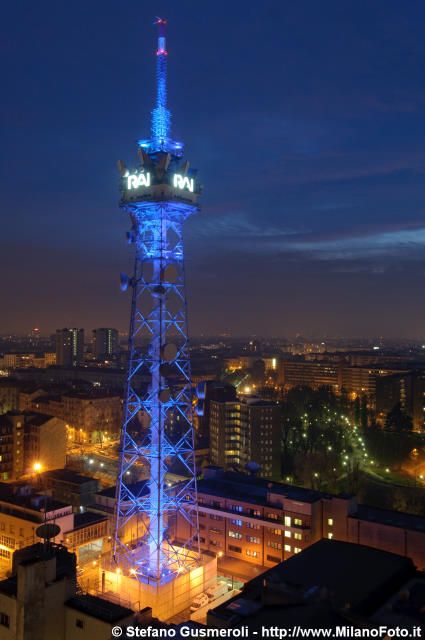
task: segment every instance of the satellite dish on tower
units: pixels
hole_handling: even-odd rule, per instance
[[[261,467],[261,465],[253,461],[251,461],[247,463],[245,467],[248,472],[252,474],[258,473],[260,471]]]
[[[120,287],[122,291],[126,291],[128,287],[130,280],[127,274],[121,273],[120,276]]]
[[[173,284],[178,277],[179,273],[178,268],[173,264],[168,264],[162,271],[161,273],[162,281],[168,283]]]
[[[162,359],[168,362],[169,362],[173,361],[176,357],[178,352],[178,349],[176,345],[172,343],[167,343],[161,347],[161,355]]]
[[[48,542],[59,534],[61,530],[57,524],[51,523],[46,523],[41,525],[37,528],[35,532],[37,537],[41,538],[46,542]]]

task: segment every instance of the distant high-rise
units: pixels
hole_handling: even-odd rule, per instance
[[[56,330],[56,364],[60,366],[69,367],[79,366],[83,360],[84,336],[84,330],[75,328],[64,328]]]
[[[94,351],[95,359],[99,361],[116,359],[119,353],[118,332],[116,329],[110,328],[99,328],[93,330],[94,338]]]

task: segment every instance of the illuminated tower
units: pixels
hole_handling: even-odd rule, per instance
[[[194,450],[192,420],[192,398],[187,323],[182,230],[183,221],[199,208],[197,202],[200,192],[196,170],[189,168],[189,162],[182,160],[183,144],[170,139],[170,113],[166,106],[167,90],[166,84],[167,56],[164,19],[157,19],[158,31],[156,105],[152,113],[151,138],[138,143],[139,166],[130,171],[120,162],[122,200],[119,206],[130,214],[132,227],[127,234],[128,242],[135,245],[135,264],[133,276],[121,275],[121,289],[131,288],[132,294],[127,387],[120,448],[120,463],[117,484],[113,557],[119,569],[143,582],[160,585],[195,565],[199,560],[198,523]],[[173,524],[179,511],[188,523],[188,539],[176,546],[173,542]],[[187,479],[173,486],[166,474],[175,470]],[[149,473],[146,482],[135,483],[130,478],[143,471]]]

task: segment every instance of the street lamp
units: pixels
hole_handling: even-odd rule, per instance
[[[34,484],[38,485],[39,483],[40,476],[39,475],[42,468],[42,466],[40,462],[36,462],[33,464],[34,480]]]

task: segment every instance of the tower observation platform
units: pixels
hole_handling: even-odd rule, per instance
[[[116,590],[129,590],[135,593],[136,585],[159,597],[158,590],[176,580],[185,585],[182,603],[211,584],[212,569],[205,574],[205,559],[200,554],[198,536],[198,514],[192,417],[192,392],[189,353],[182,226],[185,219],[199,210],[198,200],[201,192],[197,171],[183,157],[183,144],[169,137],[171,118],[167,105],[167,58],[165,21],[157,18],[158,34],[156,88],[156,105],[152,113],[151,139],[138,141],[138,162],[135,168],[129,169],[119,161],[121,202],[120,207],[130,215],[131,229],[127,233],[127,242],[135,247],[134,271],[131,275],[121,274],[121,288],[131,290],[131,310],[129,336],[128,374],[120,446],[119,474],[117,480],[111,571],[115,573]],[[174,525],[178,512],[187,520],[188,539],[174,543]],[[167,481],[167,474],[172,471],[186,478],[175,486]],[[134,484],[129,481],[136,469],[146,479]],[[141,385],[139,379],[150,380],[146,386]]]

